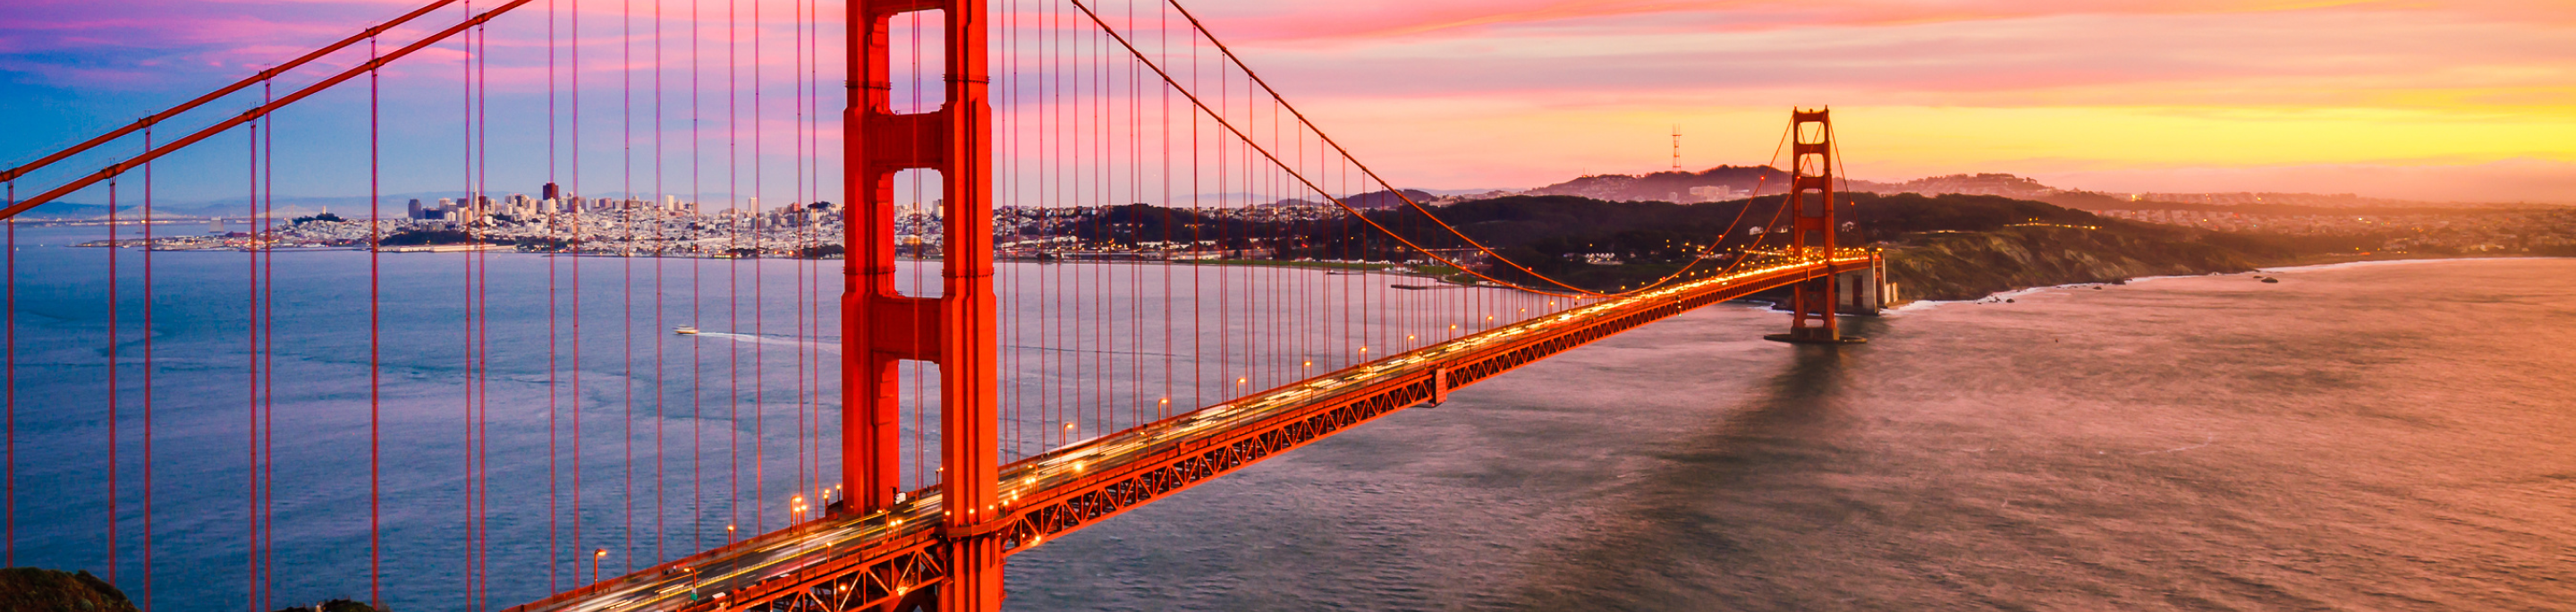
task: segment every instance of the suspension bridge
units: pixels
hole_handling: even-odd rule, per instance
[[[1787,343],[1846,344],[1835,315],[1877,309],[1884,266],[1876,252],[1837,245],[1836,150],[1827,111],[1793,110],[1779,148],[1790,158],[1776,187],[1644,280],[1584,280],[1491,240],[1369,169],[1177,1],[935,0],[617,2],[436,0],[190,100],[8,169],[8,563],[95,568],[152,608],[273,610],[336,587],[398,610],[994,610],[1004,605],[1003,559],[1290,450],[1564,351],[1696,308],[1786,287]],[[321,215],[296,203],[329,190],[365,191],[355,213]],[[226,191],[217,204],[173,208],[168,194]]]

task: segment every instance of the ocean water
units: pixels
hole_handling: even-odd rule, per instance
[[[730,524],[744,537],[784,526],[793,495],[837,482],[837,263],[401,252],[382,256],[382,586],[395,610],[460,610],[472,597],[506,607],[590,582],[592,551],[607,550],[597,569],[612,576],[723,543]],[[240,252],[155,252],[147,329],[141,251],[122,250],[112,284],[106,249],[71,246],[106,237],[106,227],[18,228],[10,503],[8,564],[93,571],[163,611],[240,610],[255,583],[271,608],[368,595],[368,254],[344,250],[278,252],[273,259],[274,354],[255,381],[250,363],[251,258]],[[1399,290],[1411,277],[1271,267],[1013,263],[1000,266],[1005,455],[1019,457],[1365,360],[1472,332],[1486,314],[1504,323],[1545,309],[1549,299],[1488,289]],[[911,408],[901,437],[908,489],[936,479],[937,385],[923,367],[905,366],[898,393]],[[262,427],[270,487],[267,574],[252,573],[252,412],[255,388],[274,414]],[[896,285],[907,294],[936,293],[936,268],[904,261]],[[469,457],[487,473],[488,498],[467,507]],[[465,595],[469,561],[489,580],[478,595]],[[481,546],[464,541],[469,516],[487,531]],[[159,226],[162,233],[204,232],[205,226]],[[468,299],[469,274],[489,291]],[[486,313],[470,337],[467,312]],[[148,371],[152,419],[143,418]]]
[[[1470,387],[1442,406],[1407,410],[1011,558],[1010,607],[1027,610],[2566,609],[2576,584],[2576,260],[2486,260],[2349,265],[2236,275],[2022,291],[2009,303],[1932,303],[1849,324],[1873,343],[1836,350],[1761,342],[1784,318],[1751,305],[1719,305],[1649,326]],[[839,469],[833,458],[799,450],[799,431],[838,425],[799,399],[831,388],[798,361],[828,362],[831,321],[796,323],[816,293],[794,291],[799,275],[832,273],[794,264],[498,255],[488,258],[492,347],[487,425],[491,479],[489,602],[506,607],[588,579],[587,550],[608,548],[608,574],[723,540],[723,524],[776,528],[798,480]],[[1383,313],[1452,313],[1440,298],[1511,317],[1528,298],[1463,291],[1387,291],[1394,277],[1235,267],[1191,272],[1225,298],[1166,311],[1151,307],[1209,286],[1157,288],[1152,266],[1005,266],[1012,383],[1095,397],[1019,397],[1018,425],[1084,438],[1150,407],[1150,398],[1225,394],[1158,378],[1162,365],[1204,361],[1272,383],[1297,377],[1282,356],[1332,363],[1356,341],[1381,348],[1407,326],[1347,324]],[[14,563],[108,574],[142,594],[139,263],[129,251],[120,272],[118,563],[107,564],[104,250],[68,248],[103,228],[20,229]],[[156,254],[151,593],[156,611],[241,610],[248,585],[246,257],[213,252]],[[366,595],[364,253],[338,251],[279,254],[274,606]],[[397,610],[464,609],[463,255],[401,254],[386,262],[385,593]],[[567,341],[544,343],[547,269],[567,289],[581,267],[583,355],[574,369]],[[1373,301],[1361,312],[1246,308],[1235,296],[1300,295],[1329,287]],[[1346,316],[1338,336],[1286,341],[1271,332],[1315,311]],[[1247,346],[1210,337],[1260,338],[1267,366],[1247,362]],[[557,293],[558,339],[570,339],[568,291]],[[1014,439],[1016,452],[1036,452],[1062,440]],[[692,322],[711,333],[682,339],[667,329]],[[546,346],[558,350],[556,384],[548,386]]]
[[[1010,606],[1030,610],[2284,610],[2568,610],[2576,600],[2576,260],[2485,260],[2353,265],[2271,271],[2278,284],[2236,274],[2030,291],[2003,303],[1922,306],[1850,325],[1871,343],[1837,350],[1761,342],[1782,315],[1734,305],[1713,306],[1628,333],[1457,392],[1446,406],[1402,412],[1010,558]]]

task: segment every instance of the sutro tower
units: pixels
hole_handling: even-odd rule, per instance
[[[1680,171],[1679,158],[1680,135],[1677,123],[1672,130],[1672,141],[1671,170],[1676,171]]]

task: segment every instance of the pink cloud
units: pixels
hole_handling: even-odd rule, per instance
[[[52,85],[78,87],[136,87],[196,83],[209,88],[297,56],[418,8],[426,0],[123,0],[85,1],[35,0],[0,14],[0,71],[20,73]],[[539,0],[492,22],[493,50],[541,54],[546,43],[548,5],[559,11],[555,23],[560,45],[571,45],[572,7],[580,4],[581,43],[590,48],[586,60],[602,60],[629,36],[641,40],[650,36],[656,2]],[[793,34],[803,0],[702,0],[700,34],[710,46],[724,41],[727,3],[737,7],[738,39],[783,45]],[[382,46],[387,51],[465,18],[468,3],[479,13],[503,4],[500,0],[457,3],[389,33]],[[686,4],[670,3],[661,14],[666,44],[678,49],[688,32]],[[340,67],[363,61],[363,51],[349,51],[335,61]],[[835,24],[841,17],[837,4],[814,17]],[[837,39],[839,27],[821,28],[828,41]],[[776,54],[782,64],[793,59],[783,51]]]
[[[1648,106],[1693,96],[1705,102],[1796,98],[1851,104],[2043,106],[2061,104],[2373,105],[2549,104],[2562,99],[2576,68],[2558,58],[2576,57],[2576,38],[2565,28],[2383,12],[2327,12],[2242,15],[2072,16],[1982,22],[1798,29],[1755,33],[1660,33],[1649,23],[1625,34],[1500,34],[1323,47],[1262,47],[1254,62],[1277,81],[1307,95],[1372,97],[1486,95],[1591,103],[1624,100]],[[2449,100],[2412,93],[2453,89],[2472,92]]]

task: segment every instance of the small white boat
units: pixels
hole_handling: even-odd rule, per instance
[[[698,329],[693,326],[679,326],[674,329],[673,333],[681,335],[695,335],[700,333]]]

